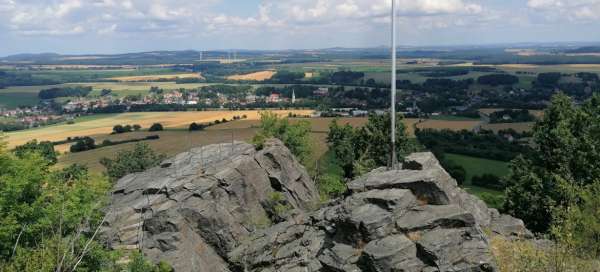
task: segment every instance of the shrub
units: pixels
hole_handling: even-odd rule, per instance
[[[96,148],[95,144],[95,140],[89,137],[85,137],[78,139],[76,143],[70,147],[70,151],[73,153],[81,152],[95,149]]]
[[[340,197],[346,192],[347,188],[345,183],[341,177],[335,175],[327,174],[321,177],[320,177],[317,184],[320,191],[323,199]]]
[[[142,127],[140,127],[142,126],[138,124],[134,124],[133,127],[134,130],[136,131],[140,131]]]
[[[150,132],[163,131],[164,129],[162,125],[163,124],[158,123],[154,123],[149,129]]]
[[[198,124],[194,122],[189,126],[189,131],[199,131],[204,130],[205,126],[201,124]]]
[[[499,177],[492,174],[484,174],[480,176],[474,176],[472,179],[472,184],[478,186],[491,189],[498,190],[504,190],[506,187],[506,185]]]
[[[37,142],[37,140],[32,140],[24,145],[18,146],[15,148],[14,152],[16,156],[22,159],[25,158],[26,154],[31,153],[37,153],[43,156],[47,160],[53,164],[57,163],[57,153],[54,149],[54,144],[50,142]]]
[[[113,128],[113,132],[114,134],[118,134],[125,133],[125,128],[121,125],[115,125]]]
[[[142,143],[135,144],[134,150],[126,150],[118,153],[115,159],[102,158],[100,162],[106,169],[107,176],[108,176],[114,181],[130,173],[141,172],[158,165],[165,157],[163,154],[158,154],[146,144]]]

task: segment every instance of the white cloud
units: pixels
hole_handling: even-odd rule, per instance
[[[28,35],[72,35],[77,34],[120,35],[143,35],[148,32],[167,35],[172,34],[192,36],[207,33],[228,35],[243,34],[251,32],[280,33],[282,29],[290,33],[319,31],[326,32],[342,29],[346,31],[372,29],[380,29],[382,24],[388,23],[391,0],[264,0],[256,7],[252,16],[244,16],[214,11],[215,4],[226,5],[225,0],[52,0],[30,1],[0,0],[0,10],[6,16],[0,16],[0,22],[14,33]],[[409,18],[419,28],[435,29],[476,22],[489,15],[484,7],[475,0],[397,0],[399,16]],[[582,10],[580,17],[586,13]]]
[[[544,13],[548,19],[556,20],[567,19],[571,21],[579,21],[600,20],[600,0],[528,0],[527,6],[535,11]]]

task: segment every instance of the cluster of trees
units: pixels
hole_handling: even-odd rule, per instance
[[[135,125],[115,125],[113,128],[113,133],[111,134],[120,134],[127,133],[135,131],[139,131],[142,129],[141,125],[137,124],[133,124]]]
[[[509,175],[504,179],[507,187],[503,211],[524,220],[528,228],[539,233],[549,234],[556,244],[553,249],[560,253],[559,258],[550,260],[554,268],[572,269],[564,263],[575,258],[574,264],[578,266],[591,267],[581,271],[592,271],[600,257],[600,214],[597,209],[600,205],[600,153],[598,147],[600,143],[600,95],[595,95],[580,106],[576,106],[570,98],[562,93],[554,97],[542,120],[537,123],[534,129],[534,151],[528,156],[520,156],[511,162]]]
[[[444,153],[452,153],[489,159],[504,161],[509,161],[521,154],[527,154],[531,151],[528,146],[521,145],[517,143],[512,143],[500,136],[495,134],[491,131],[481,131],[477,133],[470,131],[464,130],[456,132],[451,130],[417,129],[415,133],[420,143],[437,154]]]
[[[23,123],[12,120],[8,121],[4,121],[0,122],[0,131],[8,132],[15,131],[24,130],[29,128],[29,126]]]
[[[484,75],[478,78],[477,82],[480,84],[485,85],[495,86],[506,85],[513,85],[519,83],[519,77],[513,75],[507,74],[490,74],[488,75]]]
[[[276,73],[273,76],[269,81],[275,83],[296,83],[301,80],[305,77],[305,73],[301,72],[293,72],[282,70],[281,70]]]
[[[541,87],[545,87],[550,88],[556,87],[563,75],[559,72],[551,72],[549,73],[542,73],[538,74],[535,84]]]
[[[114,159],[107,158],[103,158],[99,161],[106,169],[106,174],[110,179],[111,181],[115,181],[130,173],[141,172],[156,166],[167,157],[165,155],[156,153],[150,146],[144,143],[139,143],[131,150],[119,151]]]
[[[329,78],[331,83],[340,85],[345,84],[356,84],[357,81],[365,77],[365,75],[363,72],[343,71],[339,71],[331,74]]]
[[[208,127],[215,125],[216,125],[229,122],[230,121],[225,118],[224,118],[220,120],[215,120],[214,122],[210,122],[206,124],[198,123],[195,122],[191,123],[188,129],[190,131],[201,131]],[[230,120],[233,121],[239,120],[243,119],[247,118],[246,114],[241,116],[235,116]]]
[[[82,152],[104,147],[124,144],[145,141],[156,140],[160,139],[160,135],[151,135],[141,138],[130,139],[118,141],[112,141],[108,139],[104,140],[101,144],[97,145],[94,139],[90,137],[83,137],[77,138],[74,145],[70,146],[70,152],[75,153]]]
[[[304,120],[292,123],[291,124],[287,118],[281,118],[276,114],[272,112],[260,112],[260,128],[252,141],[255,146],[259,149],[262,149],[266,140],[270,138],[276,138],[281,140],[299,160],[302,164],[307,165],[308,162],[312,153],[310,134],[311,130],[310,122]]]
[[[503,110],[494,112],[489,115],[490,123],[509,123],[526,122],[530,122],[535,121],[535,117],[529,111],[525,109],[519,110],[505,109],[507,110]]]
[[[534,150],[527,156],[520,156],[511,162],[511,167],[510,175],[506,178],[507,186],[507,200],[504,206],[505,211],[523,219],[531,229],[540,232],[547,232],[554,223],[560,222],[574,210],[570,208],[585,204],[585,195],[599,188],[600,178],[600,152],[598,148],[600,144],[600,96],[596,95],[585,103],[581,107],[575,106],[571,99],[565,95],[561,94],[554,97],[551,105],[546,111],[543,118],[534,127]],[[589,231],[598,231],[595,236],[586,237],[600,247],[600,233],[599,229]],[[600,221],[597,211],[589,216]]]
[[[38,142],[37,140],[33,140],[23,145],[17,146],[13,151],[16,156],[23,159],[27,157],[30,153],[36,153],[52,164],[57,163],[58,159],[58,153],[55,151],[53,142],[46,141]]]
[[[11,86],[30,86],[49,85],[53,85],[61,83],[51,79],[34,77],[30,74],[26,73],[15,73],[4,71],[0,71],[0,89]]]
[[[51,144],[31,142],[11,153],[4,148],[4,144],[0,142],[0,270],[9,272],[32,271],[48,272],[63,271],[122,271],[135,272],[139,271],[172,272],[172,268],[164,262],[157,266],[148,262],[138,253],[134,253],[129,264],[118,263],[123,253],[110,250],[99,238],[98,231],[107,217],[105,206],[109,204],[108,194],[112,185],[105,177],[90,174],[85,166],[74,165],[61,169],[54,167],[55,161],[50,155]]]
[[[41,99],[51,99],[63,97],[84,97],[88,95],[93,89],[89,86],[86,87],[82,86],[76,86],[74,87],[59,87],[41,90],[37,96]]]
[[[370,114],[366,126],[359,128],[354,128],[348,124],[344,125],[338,124],[337,120],[332,121],[327,139],[331,150],[334,154],[343,170],[345,178],[351,178],[365,173],[376,167],[390,165],[391,143],[391,119],[389,114],[382,115]],[[396,153],[399,161],[402,161],[404,155],[411,151],[413,146],[409,143],[405,125],[401,121],[403,117],[399,115],[397,119],[395,134],[397,139],[396,146]]]

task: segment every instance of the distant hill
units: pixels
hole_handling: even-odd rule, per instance
[[[600,46],[585,46],[587,47],[582,47],[575,49],[565,51],[565,53],[570,54],[575,54],[594,53],[600,53]]]
[[[158,51],[134,53],[116,54],[112,55],[102,54],[80,55],[64,55],[53,53],[31,54],[24,54],[12,55],[4,58],[0,58],[0,62],[9,63],[26,63],[33,64],[64,65],[127,65],[125,64],[136,65],[163,64],[178,64],[191,63],[200,59],[200,51],[187,50],[185,51]],[[221,55],[224,53],[215,51],[216,52],[204,53],[205,57]]]

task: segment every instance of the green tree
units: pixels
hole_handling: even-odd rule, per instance
[[[78,167],[70,167],[64,170],[54,170],[50,167],[52,163],[38,153],[28,153],[20,158],[4,151],[4,144],[0,142],[0,271],[97,271],[110,269],[116,262],[115,254],[105,249],[96,242],[95,230],[100,226],[104,216],[102,210],[107,201],[106,194],[111,186],[106,179],[90,176]]]
[[[20,158],[24,158],[28,153],[38,153],[54,165],[57,161],[57,153],[54,149],[54,145],[50,142],[44,141],[46,142],[39,142],[39,144],[37,140],[33,140],[23,145],[17,146],[14,151],[15,155]]]
[[[365,173],[376,167],[389,165],[391,156],[391,119],[389,114],[383,115],[370,114],[367,123],[364,127],[356,129],[348,125],[341,126],[334,120],[330,126],[330,131],[328,135],[328,142],[342,168],[344,169],[344,175],[348,178]],[[398,121],[396,125],[396,153],[400,162],[405,155],[413,150],[412,145],[409,143],[406,128],[402,121],[402,117],[398,116]]]
[[[79,152],[81,152],[96,149],[95,140],[90,137],[84,137],[82,138],[77,139],[76,143],[70,147],[70,151],[74,153]]]
[[[103,158],[99,161],[106,169],[107,176],[113,181],[115,181],[131,173],[142,172],[158,165],[161,161],[165,159],[165,156],[161,154],[157,154],[150,146],[144,143],[137,143],[132,150],[119,151],[115,159]]]
[[[150,132],[161,131],[165,130],[164,129],[162,125],[163,124],[158,123],[154,123],[149,129]]]
[[[574,186],[587,186],[600,179],[600,96],[596,95],[584,103],[581,107],[575,106],[571,99],[562,93],[554,97],[550,106],[545,112],[544,117],[534,127],[534,152],[528,157],[519,157],[511,163],[509,175],[505,178],[507,186],[507,197],[504,207],[505,211],[524,220],[530,229],[540,232],[547,232],[552,223],[552,214],[557,209],[563,209],[569,206],[571,199],[577,198],[577,191],[570,189]]]
[[[565,209],[557,209],[555,215],[556,221],[553,225],[552,232],[560,243],[566,246],[578,256],[584,258],[596,259],[600,257],[600,179],[595,182],[579,188],[575,187],[573,189],[577,194],[577,198]]]
[[[272,112],[261,112],[261,120],[260,129],[253,139],[253,142],[258,149],[262,148],[265,141],[270,138],[276,138],[281,140],[299,160],[302,164],[306,165],[312,153],[310,138],[311,127],[309,121],[299,121],[292,124],[288,119],[281,118]]]

